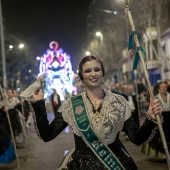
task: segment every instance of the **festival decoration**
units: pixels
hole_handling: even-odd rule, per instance
[[[146,55],[144,51],[140,45],[137,34],[135,28],[132,16],[130,11],[129,8],[132,2],[132,0],[122,0],[122,5],[127,13],[130,24],[132,28],[132,34],[129,40],[132,41],[132,39],[131,37],[133,36],[137,48],[136,57],[135,55],[134,65],[133,69],[136,69],[139,62],[140,60],[142,68],[148,85],[148,90],[151,97],[151,100],[154,101],[154,96],[151,85],[150,81],[144,60],[145,55]],[[164,147],[167,160],[167,162],[169,170],[170,170],[170,157],[168,148],[164,133],[161,122],[159,114],[158,116],[157,114],[156,118],[160,133],[162,141]],[[131,44],[131,42],[128,43]],[[128,46],[131,47],[131,45]]]
[[[70,55],[65,52],[64,52],[62,48],[59,48],[59,46],[58,42],[54,41],[52,41],[49,43],[49,47],[51,47],[45,51],[47,52],[41,56],[40,59],[39,72],[38,76],[44,73],[46,73],[46,83],[47,83],[45,95],[48,95],[52,93],[52,89],[56,89],[57,93],[60,95],[61,100],[64,100],[64,96],[67,92],[71,94],[75,88],[73,86],[74,76],[74,72],[72,71],[72,67],[70,59]]]

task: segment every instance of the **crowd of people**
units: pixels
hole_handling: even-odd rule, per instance
[[[14,96],[15,93],[9,88],[6,95],[1,95],[0,110],[0,133],[2,137],[0,137],[0,163],[7,163],[16,159],[13,143],[11,139],[11,134],[9,128],[9,123],[6,115],[8,113],[11,121],[11,125],[15,138],[16,145],[24,142],[24,130],[23,126],[29,127],[30,123],[30,117],[33,115],[37,132],[41,139],[46,142],[53,140],[56,137],[69,125],[72,127],[75,143],[75,147],[65,156],[63,161],[58,170],[103,170],[107,169],[138,170],[137,166],[120,140],[119,136],[121,131],[125,133],[128,140],[137,145],[141,145],[141,151],[147,155],[161,159],[165,159],[165,153],[159,132],[156,120],[156,114],[160,115],[167,142],[169,148],[170,138],[168,123],[170,116],[170,95],[168,91],[169,85],[167,81],[160,82],[154,86],[154,92],[156,100],[152,101],[148,101],[147,89],[140,79],[136,84],[130,84],[126,85],[121,83],[116,83],[112,85],[104,80],[105,71],[102,61],[96,56],[91,55],[83,58],[79,64],[79,70],[78,74],[82,85],[82,91],[77,95],[67,95],[64,102],[61,102],[60,97],[55,89],[50,97],[50,101],[52,106],[55,117],[53,121],[49,123],[46,112],[46,108],[43,89],[41,87],[37,90],[30,94],[28,102],[18,96]],[[4,160],[5,156],[9,160]],[[7,151],[9,156],[6,156]]]
[[[16,161],[17,157],[16,153],[16,149],[21,149],[26,147],[26,141],[28,129],[31,123],[32,114],[29,108],[28,103],[28,102],[20,98],[19,96],[22,92],[22,90],[18,92],[18,91],[11,89],[9,89],[5,90],[1,88],[0,97],[0,165],[4,165],[4,166]],[[12,164],[15,166],[18,164]]]
[[[29,107],[28,101],[25,100],[20,97],[20,94],[25,90],[22,90],[18,91],[13,89],[9,89],[5,90],[1,88],[0,95],[0,168],[13,162],[17,161],[16,159],[16,155],[15,146],[16,148],[17,149],[21,149],[26,147],[26,141],[29,134],[28,135],[28,130],[29,128],[33,122],[32,116],[32,112]],[[55,89],[53,89],[53,93],[49,97],[52,108],[53,108],[54,116],[55,117],[59,108],[61,105],[61,101],[60,97]],[[18,164],[12,164],[15,166],[8,166],[10,167],[14,167]],[[68,93],[67,96],[65,97],[68,97]]]

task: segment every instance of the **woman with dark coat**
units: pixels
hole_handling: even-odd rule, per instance
[[[103,78],[105,74],[103,63],[97,56],[86,56],[81,61],[79,65],[79,76],[86,89],[81,94],[70,97],[64,102],[58,111],[57,117],[49,124],[47,117],[43,91],[40,87],[40,89],[30,93],[31,97],[30,106],[33,112],[35,123],[38,135],[46,142],[50,141],[60,134],[65,129],[67,125],[70,125],[74,134],[75,142],[75,146],[66,156],[58,170],[111,170],[115,169],[126,170],[137,170],[137,167],[133,160],[119,139],[119,134],[123,127],[125,132],[131,141],[137,145],[140,145],[148,139],[152,133],[152,131],[157,125],[155,122],[155,116],[162,113],[156,100],[149,106],[146,118],[142,126],[139,128],[131,115],[132,106],[127,101],[124,97],[121,96],[103,88]]]
[[[6,106],[2,106],[4,107],[0,108],[0,165],[2,164],[6,164],[11,162],[12,161],[16,159],[14,150],[14,146],[11,140],[10,135],[8,132],[7,127],[9,124],[8,125],[7,114],[7,108]]]

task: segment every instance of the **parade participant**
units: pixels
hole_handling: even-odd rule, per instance
[[[20,119],[20,115],[21,115],[17,109],[18,108],[20,107],[20,103],[19,99],[13,96],[13,92],[12,89],[8,89],[7,93],[7,97],[5,101],[5,105],[7,106],[9,110],[8,111],[11,122],[12,127],[14,135],[16,142],[16,144],[23,143],[23,140],[22,127]]]
[[[6,113],[7,115],[7,110],[8,110],[6,106],[4,105],[0,105],[0,169],[2,165],[5,165],[15,160],[16,159],[14,150],[14,146],[10,137],[10,135],[7,130],[7,126],[9,125],[8,123]]]
[[[136,93],[134,92],[133,87],[132,85],[127,85],[126,89],[126,93],[128,97],[128,101],[130,104],[134,106],[134,110],[132,110],[132,114],[134,119],[136,122],[138,126],[140,126],[140,122],[139,124],[140,120],[140,116],[142,115],[139,115],[138,110],[139,109],[138,106]]]
[[[168,93],[167,89],[168,85],[166,81],[162,81],[164,82],[159,82],[157,86],[158,88],[158,94],[154,97],[159,101],[161,109],[162,109],[162,114],[164,121],[162,124],[162,125],[164,132],[166,140],[169,149],[170,147],[170,132],[169,128],[170,116],[170,93]],[[153,158],[157,158],[155,159],[160,160],[166,159],[165,151],[163,145],[159,131],[160,130],[157,130],[155,135],[152,139],[151,141],[146,144],[142,145],[142,149],[141,151],[147,155]]]
[[[21,123],[24,117],[24,119],[23,124],[25,121],[25,125],[28,129],[30,127],[32,119],[32,114],[29,108],[29,105],[27,100],[23,100],[20,96],[19,98],[20,102],[21,103],[19,109],[20,113],[22,113],[23,117],[21,117],[20,121],[21,119]],[[21,92],[25,91],[23,89],[19,91],[19,95],[23,93]]]
[[[0,94],[0,108],[2,108],[4,106],[3,97],[1,93]]]
[[[130,140],[137,145],[140,145],[148,139],[157,125],[155,122],[157,114],[161,114],[161,110],[157,101],[151,102],[147,112],[146,118],[143,124],[139,129],[131,115],[131,111],[133,108],[124,97],[102,88],[103,80],[105,73],[104,67],[102,62],[98,57],[90,55],[83,58],[79,65],[79,76],[85,88],[81,94],[68,98],[62,105],[58,111],[57,117],[49,124],[47,117],[44,98],[44,94],[42,89],[37,90],[32,96],[30,108],[31,106],[35,119],[35,125],[38,127],[37,132],[44,141],[47,142],[53,139],[61,133],[69,123],[72,128],[74,134],[75,144],[75,149],[71,149],[58,169],[67,170],[107,170],[105,169],[137,170],[137,167],[132,159],[119,139],[119,133],[123,128]],[[30,91],[31,87],[27,90]],[[28,93],[24,93],[28,96]]]
[[[50,95],[50,100],[52,105],[55,117],[56,117],[57,113],[58,110],[61,105],[61,102],[60,97],[56,90],[57,89],[53,89],[53,92],[51,96]]]

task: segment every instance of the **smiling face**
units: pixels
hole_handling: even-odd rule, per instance
[[[88,61],[86,61],[82,66],[82,73],[83,81],[86,85],[86,88],[90,88],[90,89],[92,88],[101,87],[102,83],[103,72],[102,71],[101,64],[97,61],[93,59],[94,60]]]

